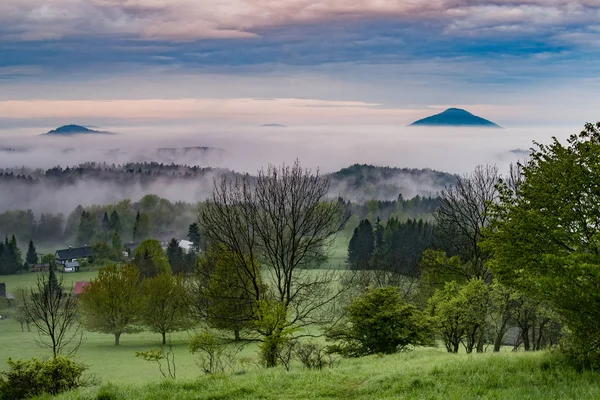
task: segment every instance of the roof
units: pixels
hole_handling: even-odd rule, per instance
[[[83,291],[90,283],[91,282],[83,281],[77,281],[73,289],[73,294],[76,295],[80,295]]]
[[[80,266],[78,262],[79,261],[69,261],[65,263],[65,267],[78,267]]]
[[[85,246],[83,247],[72,248],[60,250],[56,250],[56,258],[59,260],[63,260],[79,258],[92,257],[94,252],[90,246]]]

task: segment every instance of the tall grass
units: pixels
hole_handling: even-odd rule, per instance
[[[296,368],[289,372],[279,369],[252,370],[245,374],[207,375],[194,380],[173,381],[164,380],[143,386],[126,385],[89,388],[62,395],[58,399],[216,399],[431,399],[600,399],[600,374],[595,372],[578,372],[563,362],[559,356],[550,353],[448,354],[438,349],[421,349],[412,352],[382,357],[372,356],[359,359],[343,359],[337,368],[320,371],[312,371]]]

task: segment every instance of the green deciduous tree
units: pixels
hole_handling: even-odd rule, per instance
[[[136,250],[133,263],[140,271],[140,277],[142,278],[152,277],[162,273],[171,273],[171,268],[168,260],[158,240],[154,239],[147,239],[142,242]]]
[[[204,282],[198,295],[203,303],[202,309],[209,324],[215,328],[233,331],[236,340],[240,340],[240,331],[251,328],[254,320],[257,303],[252,280],[244,273],[244,269],[240,268],[234,254],[223,246],[212,245],[198,264],[197,274],[198,282]],[[256,265],[255,275],[260,276],[259,266],[258,262],[248,263],[250,265]],[[264,284],[259,280],[259,290],[265,291]]]
[[[93,279],[80,296],[81,311],[83,325],[90,331],[113,334],[115,339],[115,345],[119,345],[121,334],[138,332],[139,313],[143,305],[143,298],[140,293],[138,286],[140,272],[134,265],[119,267],[112,265],[99,270],[97,277]]]
[[[121,260],[123,257],[124,247],[118,231],[114,230],[112,234],[111,243],[111,258],[117,261]]]
[[[494,255],[492,266],[495,275],[503,283],[540,300],[547,300],[566,322],[571,337],[571,349],[575,355],[588,364],[600,366],[600,288],[600,276],[597,269],[600,264],[600,123],[593,125],[588,123],[580,134],[572,135],[565,146],[555,138],[550,145],[536,144],[530,160],[522,166],[520,180],[516,186],[504,182],[500,187],[501,191],[500,204],[496,209],[495,219],[487,245]]]
[[[448,352],[458,353],[459,345],[463,344],[467,353],[471,353],[477,344],[483,343],[482,339],[486,326],[486,317],[488,312],[489,292],[488,286],[481,279],[473,279],[463,286],[454,281],[447,282],[443,288],[437,290],[429,300],[428,313],[433,317],[437,332],[443,341]],[[479,347],[477,351],[483,351]]]
[[[390,354],[405,350],[408,346],[433,345],[429,320],[415,306],[406,302],[403,298],[399,289],[394,287],[386,287],[367,291],[362,295],[354,300],[347,308],[348,314],[346,323],[331,329],[326,334],[327,340],[336,341],[334,345],[330,346],[330,350],[346,356],[357,357],[376,353]]]
[[[141,213],[138,211],[136,215],[135,221],[133,227],[133,240],[136,241],[144,240],[148,238],[152,235],[152,226],[150,218],[147,214]]]
[[[141,286],[141,292],[143,296],[143,302],[141,314],[141,323],[151,331],[162,335],[162,345],[166,344],[166,334],[172,332],[186,330],[192,327],[194,323],[191,317],[191,297],[188,289],[181,275],[174,275],[166,273],[162,273],[154,277],[143,279]]]

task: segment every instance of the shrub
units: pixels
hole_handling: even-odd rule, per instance
[[[0,383],[0,400],[9,400],[29,398],[43,394],[48,394],[55,395],[62,392],[80,387],[85,383],[82,379],[82,376],[87,367],[72,360],[64,356],[56,356],[58,357],[46,360],[40,360],[36,358],[29,360],[14,360],[10,357],[7,362],[10,371],[1,373],[2,379]]]
[[[304,343],[299,343],[295,346],[294,353],[296,357],[306,369],[315,369],[320,370],[326,367],[333,367],[335,361],[331,354],[328,354],[326,346],[311,342]]]
[[[367,291],[361,296],[355,299],[347,308],[348,316],[345,324],[331,329],[326,334],[327,339],[336,343],[328,348],[330,352],[352,357],[356,357],[378,353],[389,354],[405,350],[409,345],[432,345],[430,322],[414,305],[406,303],[397,287],[386,287]]]
[[[428,311],[433,318],[436,330],[446,346],[447,351],[457,353],[461,342],[464,346],[468,354],[477,346],[482,341],[485,330],[486,317],[488,312],[489,294],[488,287],[482,280],[474,279],[464,285],[454,282],[447,282],[443,288],[437,290],[429,300]]]
[[[209,332],[204,332],[193,337],[189,345],[189,350],[192,354],[199,353],[199,360],[198,364],[205,373],[209,373],[224,372],[228,369],[232,368],[235,361],[235,357],[242,348],[242,346],[237,346],[233,347],[214,334]]]

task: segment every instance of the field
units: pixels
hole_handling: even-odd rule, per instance
[[[64,400],[105,398],[110,399],[312,399],[523,399],[600,399],[600,375],[596,372],[578,372],[562,363],[556,356],[546,353],[509,353],[469,355],[463,354],[453,355],[445,353],[440,349],[419,349],[411,352],[383,357],[373,356],[357,359],[345,359],[335,368],[318,371],[312,371],[296,368],[288,372],[280,368],[271,370],[252,370],[246,373],[202,376],[198,378],[172,381],[162,380],[145,385],[110,385],[82,389],[57,397]],[[142,373],[132,364],[122,367],[123,373]]]
[[[374,356],[357,359],[340,359],[334,368],[317,371],[306,370],[298,363],[288,372],[281,368],[264,369],[251,362],[257,360],[257,348],[255,344],[247,346],[241,354],[248,362],[236,365],[230,374],[205,375],[197,365],[197,356],[188,353],[187,343],[192,332],[176,333],[172,337],[178,379],[171,381],[163,378],[155,364],[135,357],[136,352],[159,347],[159,335],[146,332],[122,337],[120,346],[115,346],[111,335],[85,332],[86,340],[75,358],[89,366],[89,373],[97,378],[99,385],[85,388],[57,397],[61,399],[96,399],[99,393],[114,399],[391,399],[589,399],[600,398],[600,372],[579,372],[563,362],[559,356],[548,352],[530,353],[504,351],[497,354],[448,354],[441,348],[418,348],[406,353],[387,356]],[[0,324],[0,360],[49,356],[49,350],[37,347],[35,331],[22,332],[19,324],[10,319],[1,319]],[[37,274],[3,277],[9,291],[16,286],[34,285]],[[95,275],[93,271],[65,275],[65,284],[69,287],[75,280],[89,280]]]

